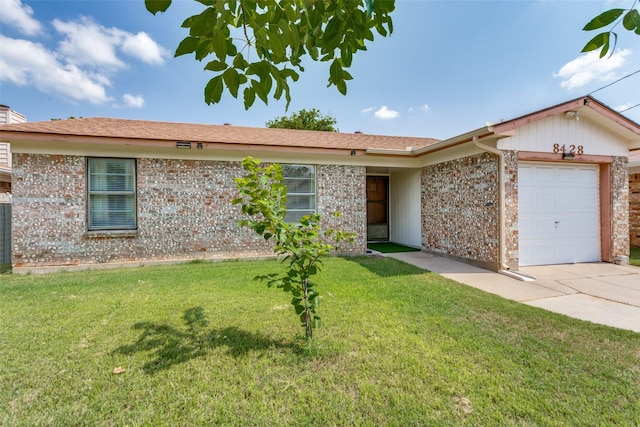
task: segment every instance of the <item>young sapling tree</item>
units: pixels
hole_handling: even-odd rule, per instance
[[[251,229],[266,240],[274,241],[273,251],[281,257],[286,270],[283,274],[275,273],[256,276],[255,280],[265,281],[269,287],[276,287],[292,294],[291,302],[304,328],[307,340],[312,339],[313,329],[321,326],[321,318],[317,310],[320,303],[320,296],[311,277],[319,272],[322,266],[321,258],[339,249],[337,245],[344,241],[351,242],[355,239],[355,233],[332,229],[321,230],[321,214],[313,213],[303,216],[297,223],[285,222],[286,210],[287,188],[284,182],[282,165],[272,164],[266,167],[260,166],[261,161],[250,156],[241,161],[247,175],[234,179],[240,195],[231,202],[235,205],[240,205],[243,213],[248,217],[240,220],[238,225]],[[340,217],[339,211],[332,214]]]

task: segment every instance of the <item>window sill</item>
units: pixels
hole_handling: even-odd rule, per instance
[[[91,231],[86,231],[83,235],[83,239],[98,239],[121,238],[138,238],[138,230],[93,230]]]

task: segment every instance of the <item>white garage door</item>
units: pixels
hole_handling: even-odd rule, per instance
[[[600,261],[599,193],[599,172],[597,166],[583,165],[564,165],[537,163],[520,163],[518,175],[519,233],[519,253],[521,266]]]

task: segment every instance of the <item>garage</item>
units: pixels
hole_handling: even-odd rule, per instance
[[[589,262],[600,261],[599,192],[599,169],[597,165],[564,164],[550,163],[521,163],[518,168],[518,202],[519,254],[521,266]]]

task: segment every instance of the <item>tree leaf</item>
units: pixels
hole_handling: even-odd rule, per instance
[[[239,84],[239,74],[235,68],[228,68],[223,74],[224,83],[225,83],[229,91],[234,98],[237,98],[238,94]]]
[[[601,28],[612,23],[622,15],[626,10],[617,8],[615,9],[611,9],[604,12],[594,18],[585,25],[583,29],[585,31],[589,31]]]
[[[595,50],[600,48],[609,42],[609,32],[604,32],[596,35],[586,44],[582,50],[582,52],[587,52]]]
[[[249,65],[247,61],[246,61],[241,53],[238,53],[235,57],[233,61],[233,66],[238,69],[245,70],[248,66]]]
[[[227,55],[227,50],[228,46],[226,37],[222,33],[222,31],[214,31],[211,41],[211,47],[213,54],[214,52],[220,61],[224,61]]]
[[[625,15],[623,19],[623,25],[626,30],[632,31],[640,27],[640,14],[637,9],[631,9]]]
[[[247,87],[244,91],[244,104],[245,110],[248,110],[253,104],[255,100],[256,94],[255,90],[251,87]]]
[[[332,63],[330,67],[330,74],[329,81],[332,83],[337,85],[337,84],[341,79],[342,81],[342,72],[343,70],[338,59],[335,59]]]
[[[251,82],[251,86],[254,90],[256,95],[266,104],[268,104],[268,92],[264,85],[260,82],[256,80],[252,79]],[[269,80],[270,82],[270,77]]]
[[[179,45],[174,54],[174,57],[176,57],[194,52],[197,48],[199,43],[199,39],[194,37],[188,36],[181,41]]]
[[[208,63],[207,64],[204,68],[206,70],[217,72],[224,70],[227,68],[227,64],[221,61],[215,60],[213,60]]]
[[[145,5],[147,10],[154,15],[159,12],[164,12],[168,9],[171,4],[171,0],[145,0]]]
[[[326,26],[323,34],[321,40],[323,51],[326,52],[333,51],[338,45],[342,37],[341,25],[342,23],[340,19],[336,16],[333,16],[329,21]]]
[[[216,103],[220,101],[223,90],[223,79],[220,75],[211,79],[206,86],[204,91],[205,95],[205,102],[208,104]]]
[[[346,95],[347,93],[347,85],[345,81],[343,80],[341,80],[335,84],[338,90],[342,95]]]

